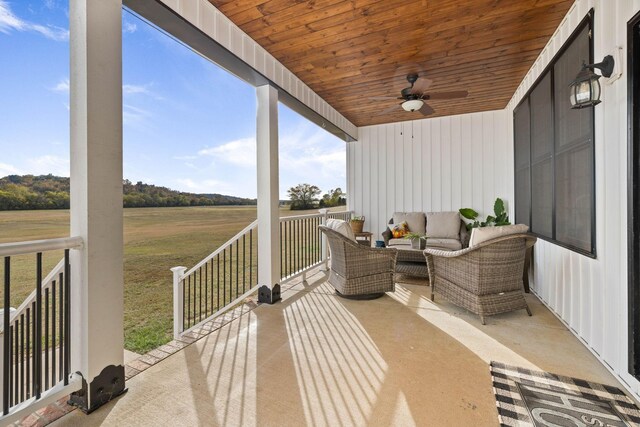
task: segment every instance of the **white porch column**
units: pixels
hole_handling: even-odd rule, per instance
[[[70,39],[71,61],[70,75],[71,117],[71,235],[84,238],[84,249],[71,252],[71,371],[79,371],[86,382],[84,389],[72,395],[71,399],[85,411],[91,411],[124,391],[123,330],[123,245],[122,188],[122,0],[71,0],[70,5]]]
[[[257,202],[258,236],[258,270],[259,302],[273,303],[280,300],[280,287],[278,283],[281,279],[280,264],[279,225],[279,174],[278,151],[278,90],[268,85],[256,88],[257,96],[257,189],[258,193]]]

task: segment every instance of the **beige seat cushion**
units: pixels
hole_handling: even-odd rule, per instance
[[[427,223],[426,221],[426,233],[429,238],[452,239],[459,239],[460,225],[460,214],[457,212],[430,212],[426,214]]]
[[[393,215],[393,223],[398,224],[404,221],[406,221],[408,225],[410,233],[411,232],[423,234],[425,233],[425,214],[421,212],[395,212]]]
[[[462,249],[462,243],[457,239],[430,238],[427,239],[426,247],[428,248],[444,250],[449,250],[453,251]]]
[[[469,247],[471,248],[483,242],[508,235],[524,233],[528,232],[529,227],[524,224],[517,224],[515,225],[499,226],[475,228],[472,231],[469,243]]]
[[[411,246],[411,241],[410,239],[400,238],[393,238],[389,240],[388,245],[389,246]]]
[[[355,235],[349,223],[342,220],[336,219],[327,219],[326,226],[331,229],[338,232],[349,239],[355,242],[356,240]]]

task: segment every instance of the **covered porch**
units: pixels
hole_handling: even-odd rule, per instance
[[[217,322],[211,322],[184,338],[186,347],[159,361],[151,357],[144,357],[128,366],[128,393],[88,416],[77,410],[57,421],[54,426],[133,425],[149,426],[166,425],[170,419],[183,425],[230,426],[268,425],[396,425],[489,426],[498,423],[489,362],[497,361],[527,369],[540,370],[620,387],[619,383],[550,311],[533,294],[526,297],[534,317],[529,317],[522,311],[492,317],[490,326],[482,326],[478,317],[439,298],[432,302],[425,282],[408,279],[398,284],[395,292],[375,301],[351,301],[336,296],[333,287],[326,282],[326,273],[315,270],[310,272],[306,282],[299,278],[282,287],[282,302],[272,306],[248,303]]]
[[[640,25],[640,0],[388,1],[304,2],[287,0],[245,2],[214,0],[71,0],[71,191],[72,191],[70,239],[1,246],[0,256],[66,249],[65,259],[50,278],[39,272],[32,310],[39,313],[58,276],[61,373],[43,390],[38,378],[20,390],[34,390],[25,400],[4,381],[4,420],[13,420],[70,393],[78,409],[56,421],[56,425],[496,425],[496,398],[489,365],[493,362],[619,387],[634,398],[640,396],[640,283],[633,207],[639,203],[627,166],[638,160],[636,139],[630,138],[632,75],[625,71],[633,56],[625,56],[632,24]],[[258,219],[192,268],[178,266],[173,270],[174,341],[126,364],[123,357],[121,12],[123,6],[256,88]],[[329,218],[327,213],[285,220],[279,218],[278,105],[279,101],[346,142],[348,213],[367,217],[366,229],[377,239],[394,212],[457,212],[460,207],[476,208],[485,217],[498,197],[505,199],[512,221],[527,224],[538,238],[530,271],[531,293],[525,296],[533,316],[520,311],[492,316],[487,326],[478,317],[451,304],[437,293],[433,303],[428,282],[399,278],[395,290],[375,301],[345,301],[327,283],[328,248],[317,227]],[[554,76],[575,75],[579,57],[590,61],[613,55],[617,68],[601,81],[600,104],[567,119],[571,105],[563,94],[568,86]],[[434,96],[420,92],[420,99],[405,99],[397,89],[413,70],[433,80]],[[432,104],[433,110],[403,110],[395,98]],[[10,355],[3,354],[4,377],[19,375]],[[32,378],[47,377],[48,361],[38,361]],[[588,130],[560,149],[566,136],[579,127]],[[4,331],[19,324],[9,322],[9,302],[5,293]],[[46,409],[24,422],[47,423]],[[412,23],[396,33],[405,17],[422,11]],[[438,93],[454,93],[465,99],[438,100]],[[35,331],[33,353],[40,353],[42,339]],[[574,42],[580,54],[563,56]],[[393,98],[389,110],[377,98]],[[567,153],[582,153],[561,163]]]

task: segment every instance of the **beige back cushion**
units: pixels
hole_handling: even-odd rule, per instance
[[[513,234],[527,233],[529,228],[526,224],[515,224],[517,225],[498,226],[475,228],[472,231],[470,239],[469,246],[471,248],[489,240]]]
[[[337,219],[327,219],[326,226],[331,229],[338,232],[349,239],[355,242],[356,240],[355,235],[349,223],[345,221]]]
[[[460,220],[460,216],[458,212],[430,212],[425,215],[427,220],[426,227],[426,233],[429,238],[459,239],[460,227],[461,225]]]
[[[410,232],[425,234],[425,214],[421,212],[395,212],[393,215],[393,224],[399,224],[404,221],[406,221]]]

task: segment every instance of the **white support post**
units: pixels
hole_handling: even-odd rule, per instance
[[[181,280],[188,268],[182,266],[171,268],[173,275],[173,335],[174,339],[178,339],[184,330],[184,314],[183,281]]]
[[[273,303],[280,300],[280,287],[278,283],[281,279],[280,264],[279,227],[279,175],[278,152],[278,90],[268,85],[256,88],[257,96],[257,185],[258,195],[257,199],[258,241],[258,270],[259,302]]]
[[[70,5],[70,65],[71,171],[70,175],[71,195],[71,235],[82,237],[84,244],[83,249],[71,251],[71,372],[79,371],[85,381],[83,391],[72,394],[71,401],[85,411],[91,411],[125,391],[123,344],[123,240],[122,151],[122,0],[71,0]]]
[[[326,235],[322,232],[321,248],[322,260],[322,264],[321,271],[328,271],[328,257],[329,253]],[[327,224],[328,214],[329,209],[320,209],[319,212],[322,216],[321,221],[321,225],[325,226]]]

